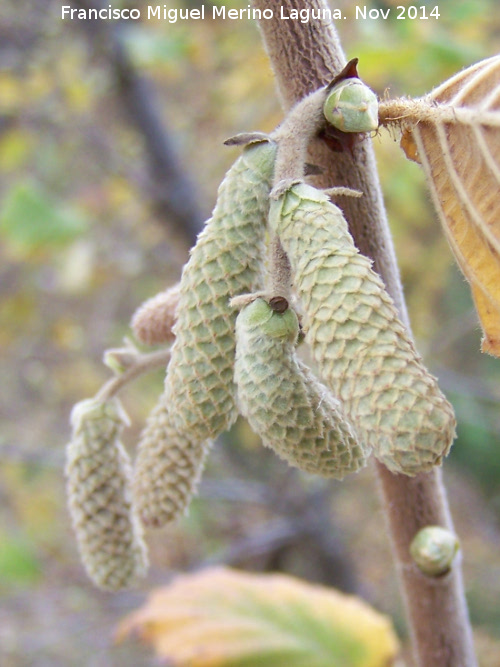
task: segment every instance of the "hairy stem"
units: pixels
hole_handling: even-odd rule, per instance
[[[474,108],[463,108],[449,104],[437,104],[431,99],[426,97],[417,99],[398,98],[384,101],[379,108],[379,121],[381,126],[388,126],[395,125],[409,128],[421,122],[473,125],[482,124],[491,127],[500,127],[500,120],[496,111],[478,110]]]
[[[290,300],[291,280],[291,274],[290,263],[278,237],[274,236],[271,247],[271,296],[280,296]]]
[[[170,359],[170,348],[161,350],[145,354],[138,353],[136,358],[124,372],[119,375],[108,380],[101,388],[94,398],[103,402],[109,400],[119,392],[126,385],[144,373],[160,368],[165,368]]]
[[[459,560],[455,561],[450,574],[438,579],[428,578],[420,572],[410,557],[409,546],[417,531],[430,523],[453,529],[440,469],[411,478],[390,473],[383,465],[376,464],[405,603],[415,662],[418,667],[472,667],[476,665]],[[311,147],[311,162],[325,168],[317,183],[320,187],[343,186],[364,192],[361,198],[347,197],[341,204],[350,226],[350,230],[361,252],[374,260],[374,268],[382,277],[399,310],[400,318],[410,327],[370,141],[366,140],[353,148],[352,153],[332,154],[316,141]],[[283,106],[287,110],[306,95],[329,82],[345,65],[345,57],[333,25],[329,21],[312,19],[307,23],[281,20],[275,11],[275,18],[261,21],[260,28],[274,71]],[[283,10],[300,9],[326,10],[328,6],[324,0],[282,0]],[[257,9],[275,8],[272,0],[252,0]]]
[[[273,132],[272,137],[278,144],[274,175],[274,189],[278,188],[282,182],[287,187],[291,182],[303,179],[308,146],[320,128],[325,122],[322,111],[324,102],[327,94],[325,88],[321,88],[301,100],[287,116],[281,125]]]

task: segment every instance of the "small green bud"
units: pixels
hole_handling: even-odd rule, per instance
[[[456,536],[450,531],[439,526],[427,526],[419,531],[411,542],[410,549],[410,553],[418,568],[425,574],[432,577],[437,577],[446,574],[450,569],[454,558],[459,548],[459,542]]]
[[[378,128],[378,101],[375,93],[358,78],[348,78],[338,83],[332,88],[327,97],[323,108],[325,119],[336,128],[344,132],[368,132]]]
[[[124,341],[125,345],[120,348],[113,348],[105,351],[103,357],[103,363],[118,376],[121,375],[131,367],[137,363],[140,352],[134,344],[129,338],[125,338]]]
[[[263,298],[258,298],[246,307],[240,315],[240,319],[244,321],[248,327],[258,327],[262,335],[275,339],[281,339],[286,340],[292,343],[296,342],[299,330],[298,318],[293,310],[289,308],[282,313],[273,310],[267,302]]]
[[[127,348],[121,348],[119,349],[114,349],[106,350],[103,356],[103,363],[118,376],[121,375],[137,361],[137,351],[132,351]]]

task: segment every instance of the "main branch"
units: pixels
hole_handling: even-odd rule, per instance
[[[410,478],[392,474],[381,464],[376,464],[405,603],[416,666],[421,667],[475,667],[476,662],[459,561],[455,561],[450,573],[438,579],[427,577],[420,572],[410,557],[409,546],[417,531],[430,524],[453,528],[440,470]],[[401,319],[410,327],[374,159],[371,143],[367,140],[354,148],[351,154],[333,154],[318,142],[311,147],[310,161],[323,167],[324,171],[316,183],[320,187],[344,186],[363,192],[363,197],[342,199],[342,208],[349,222],[351,232],[360,251],[374,260],[374,268],[382,277],[399,310]],[[283,106],[287,110],[306,95],[329,82],[345,65],[345,57],[333,25],[330,21],[312,19],[306,23],[280,19],[278,12],[274,11],[274,18],[260,21],[260,28],[274,71]],[[313,15],[322,15],[329,5],[323,0],[282,0],[281,4],[288,16],[291,9],[313,9]],[[276,10],[276,3],[271,0],[253,0],[254,8]]]

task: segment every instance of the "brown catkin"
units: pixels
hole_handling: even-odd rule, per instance
[[[374,453],[391,471],[412,475],[428,470],[440,463],[451,447],[455,432],[454,410],[440,391],[435,378],[428,373],[414,347],[379,276],[371,268],[371,262],[354,247],[343,213],[318,190],[302,183],[294,185],[273,201],[270,213],[271,228],[277,232],[290,261],[294,282],[304,310],[306,341],[310,344],[320,374],[343,404],[350,420],[359,434]]]
[[[145,575],[147,568],[147,554],[139,518],[132,505],[130,488],[131,468],[128,455],[119,439],[121,430],[128,420],[118,400],[114,398],[104,402],[88,399],[76,404],[71,414],[72,437],[67,447],[66,459],[67,492],[69,509],[81,558],[88,575],[98,587],[108,590],[117,590],[128,587],[138,578]]]
[[[135,503],[142,520],[148,526],[159,527],[178,518],[187,508],[201,475],[207,455],[212,444],[210,440],[200,441],[175,427],[169,413],[168,407],[161,400],[152,411],[140,439],[135,467],[134,486]]]
[[[168,343],[174,340],[173,328],[175,321],[175,314],[179,299],[180,287],[178,283],[168,289],[157,294],[143,303],[134,314],[131,323],[131,327],[137,339],[146,345],[156,345]]]

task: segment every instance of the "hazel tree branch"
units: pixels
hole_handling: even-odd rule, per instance
[[[476,662],[462,579],[460,560],[456,559],[450,572],[441,578],[431,578],[421,573],[410,556],[409,546],[416,533],[426,525],[439,525],[453,530],[452,522],[440,469],[413,478],[393,474],[377,462],[377,471],[408,619],[415,663],[419,667],[475,667]],[[373,259],[375,269],[382,277],[399,311],[400,317],[410,331],[410,326],[391,237],[388,225],[371,143],[368,139],[354,147],[351,153],[332,154],[316,140],[310,147],[310,162],[322,166],[323,172],[314,183],[320,187],[342,186],[363,192],[362,198],[347,197],[341,204],[350,226],[350,230],[360,251]],[[283,107],[287,110],[304,97],[330,81],[345,65],[345,57],[333,24],[324,20],[311,19],[308,23],[281,20],[275,11],[274,18],[260,21],[260,29],[274,72]],[[283,0],[282,6],[289,16],[291,9],[327,10],[328,6],[324,0]],[[271,0],[253,0],[254,7],[263,10],[275,7]]]

